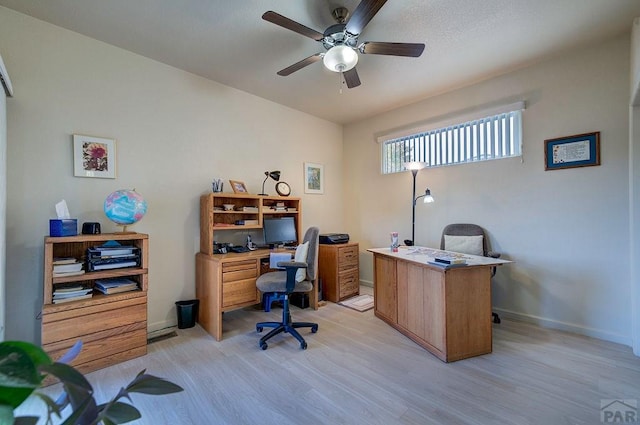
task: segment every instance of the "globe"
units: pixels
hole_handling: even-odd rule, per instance
[[[140,194],[134,190],[122,189],[113,192],[106,197],[104,204],[104,211],[108,219],[118,225],[123,226],[123,232],[126,232],[126,226],[134,224],[144,217],[147,211],[147,203]]]

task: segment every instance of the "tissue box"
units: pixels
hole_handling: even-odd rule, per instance
[[[50,219],[50,236],[54,237],[67,236],[73,236],[77,235],[77,219]]]

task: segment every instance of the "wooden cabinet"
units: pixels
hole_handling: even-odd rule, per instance
[[[323,299],[333,302],[338,302],[359,294],[359,247],[358,243],[334,244],[320,244],[318,261],[319,277],[322,282]]]
[[[222,339],[222,320],[224,312],[238,309],[260,303],[260,294],[256,287],[255,283],[262,270],[261,260],[269,259],[271,250],[263,249],[241,253],[214,254],[214,240],[224,239],[224,232],[254,229],[261,230],[264,217],[294,217],[299,241],[303,236],[301,225],[301,203],[299,198],[271,196],[260,196],[244,194],[211,193],[201,196],[200,204],[200,253],[196,254],[196,297],[200,300],[198,323],[218,341]],[[310,295],[310,304],[317,310],[317,285]],[[233,209],[225,210],[224,204],[233,205]]]
[[[71,364],[82,372],[87,373],[123,361],[147,354],[147,301],[148,279],[148,235],[137,233],[115,234],[83,235],[64,237],[44,237],[44,286],[42,318],[42,347],[53,359],[57,359],[79,340],[83,341],[83,348],[80,354]],[[72,257],[83,259],[88,248],[101,245],[110,240],[114,240],[125,246],[133,246],[140,249],[140,267],[133,267],[87,272],[81,275],[58,277],[53,277],[53,259],[57,257]],[[91,298],[57,304],[53,304],[53,291],[61,284],[76,282],[92,288],[96,279],[112,278],[113,277],[125,277],[138,283],[138,290],[107,295],[94,291]]]

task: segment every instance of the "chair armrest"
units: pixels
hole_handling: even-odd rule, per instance
[[[487,254],[488,257],[495,258],[499,258],[501,255],[501,253],[493,252],[494,251],[489,251]]]
[[[302,268],[307,268],[308,264],[304,262],[284,261],[286,262],[278,262],[277,265],[279,267],[284,267],[285,269],[289,268],[293,268],[297,269]]]

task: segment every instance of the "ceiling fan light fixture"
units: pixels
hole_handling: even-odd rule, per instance
[[[354,68],[358,61],[358,55],[354,49],[345,45],[336,45],[327,51],[324,56],[323,61],[326,68],[334,72],[345,72]]]

